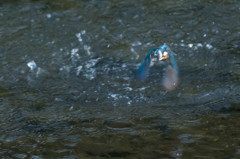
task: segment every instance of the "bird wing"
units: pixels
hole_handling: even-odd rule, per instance
[[[145,80],[147,78],[149,70],[151,63],[152,58],[151,60],[151,54],[157,50],[157,48],[154,49],[150,50],[146,57],[144,59],[141,63],[138,69],[137,76],[137,78],[141,80]]]
[[[177,64],[175,59],[176,53],[174,53],[174,52],[170,50],[169,59],[169,65],[171,65],[173,69],[174,69],[177,74],[179,73]]]

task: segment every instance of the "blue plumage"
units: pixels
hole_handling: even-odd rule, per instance
[[[144,59],[141,63],[138,69],[137,75],[138,79],[143,80],[145,80],[147,78],[149,71],[150,67],[156,63],[167,60],[169,65],[171,66],[177,75],[178,75],[178,69],[176,61],[174,56],[177,55],[173,52],[172,52],[170,48],[166,45],[162,45],[161,47],[150,50],[146,57]]]

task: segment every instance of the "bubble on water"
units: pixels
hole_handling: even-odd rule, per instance
[[[86,30],[82,30],[81,33],[83,36],[86,32]]]
[[[199,47],[203,47],[203,45],[201,43],[197,43],[196,46]]]
[[[136,41],[132,43],[132,46],[139,46],[143,44],[139,41]]]
[[[211,49],[214,47],[210,44],[206,44],[206,48]]]
[[[47,14],[46,15],[47,18],[51,18],[53,16],[49,13]]]
[[[35,61],[31,61],[27,63],[27,65],[30,69],[32,71],[37,68],[37,63],[36,65]]]
[[[82,42],[83,41],[81,35],[81,33],[76,33],[76,37],[77,37],[79,42]]]
[[[126,68],[128,66],[126,64],[122,64],[122,68]]]

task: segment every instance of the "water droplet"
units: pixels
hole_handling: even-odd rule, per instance
[[[35,62],[36,61],[31,61],[27,63],[27,65],[30,69],[32,72],[37,66]]]
[[[193,44],[188,44],[188,47],[192,48],[193,46]]]

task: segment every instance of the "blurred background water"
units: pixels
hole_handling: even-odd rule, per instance
[[[181,158],[187,159],[198,158],[221,158],[235,159],[240,158],[240,49],[240,2],[236,0],[199,0],[195,1],[187,0],[153,0],[149,1],[141,0],[118,1],[114,0],[17,0],[1,0],[0,5],[0,140],[0,158],[29,158],[33,159],[50,158],[89,158],[93,159],[108,158],[160,158],[164,159]],[[180,84],[174,91],[165,91],[161,84],[163,70],[163,66],[156,66],[151,69],[150,74],[145,82],[140,82],[135,79],[135,74],[139,64],[150,50],[165,43],[175,52],[180,74]]]

